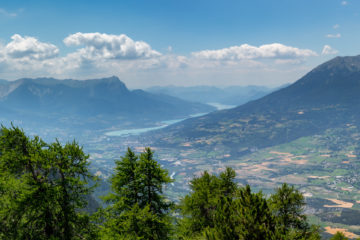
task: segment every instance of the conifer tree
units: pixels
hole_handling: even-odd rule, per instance
[[[236,219],[239,223],[238,228],[238,233],[241,239],[250,239],[255,240],[270,239],[274,239],[275,227],[275,222],[268,205],[267,201],[261,192],[257,193],[252,193],[249,185],[239,191],[238,197],[236,200],[236,209],[234,213],[236,215]]]
[[[219,184],[219,195],[215,197],[217,198],[216,206],[213,218],[214,227],[210,228],[208,227],[205,231],[205,235],[206,239],[239,239],[238,233],[236,231],[237,226],[239,222],[234,218],[235,205],[233,201],[238,188],[235,182],[235,171],[232,169],[227,167],[225,171],[220,173],[218,178]]]
[[[307,221],[306,215],[304,213],[304,207],[306,204],[303,195],[296,189],[292,185],[291,188],[288,184],[284,183],[281,187],[276,189],[275,193],[271,195],[269,201],[274,217],[275,215],[277,232],[286,238],[289,234],[293,236],[301,236],[306,238],[304,239],[313,238],[320,238],[318,235],[318,231],[316,226],[311,226]]]
[[[181,202],[180,207],[183,217],[179,222],[179,235],[183,238],[195,238],[204,235],[206,239],[210,239],[214,238],[219,239],[225,239],[229,236],[234,234],[233,222],[232,221],[233,202],[234,195],[237,189],[237,185],[234,181],[235,177],[235,170],[228,168],[218,176],[209,174],[206,170],[200,177],[195,177],[190,183],[191,193],[186,196]]]
[[[140,156],[136,156],[133,151],[129,148],[125,156],[120,161],[116,161],[116,166],[114,174],[110,180],[112,185],[112,192],[104,198],[110,205],[102,213],[103,220],[102,235],[102,239],[147,239],[152,240],[169,239],[171,231],[169,214],[172,203],[166,200],[163,194],[163,189],[164,185],[171,182],[168,172],[162,168],[153,157],[153,153],[150,148],[146,148]]]
[[[221,240],[230,239],[235,240],[239,239],[238,228],[239,221],[234,213],[236,210],[232,197],[224,196],[220,196],[217,203],[217,207],[214,216],[214,228],[207,228],[205,231],[205,238],[209,240]]]
[[[139,189],[138,169],[138,157],[129,147],[124,157],[121,157],[121,160],[116,160],[115,163],[116,165],[115,170],[116,174],[113,175],[110,180],[112,192],[103,199],[108,203],[116,203],[116,206],[120,211],[127,208],[131,208],[133,206],[138,202],[139,193]]]
[[[178,228],[178,239],[196,239],[219,240],[237,240],[270,239],[277,240],[298,239],[319,240],[320,238],[318,227],[307,223],[303,210],[304,203],[302,195],[294,188],[285,184],[280,188],[268,200],[261,192],[253,193],[249,185],[242,188],[237,186],[235,180],[235,170],[228,168],[218,176],[212,175],[205,171],[200,177],[196,177],[190,182],[191,192],[181,201],[180,208],[182,217],[179,221]]]
[[[337,233],[333,235],[330,240],[348,240],[348,239],[343,233],[338,231],[339,232],[335,232]]]
[[[180,225],[183,226],[182,231],[184,236],[192,236],[197,234],[201,234],[206,228],[214,228],[214,215],[217,202],[217,197],[220,195],[219,190],[219,181],[217,177],[213,175],[211,175],[206,171],[199,177],[195,177],[190,183],[190,187],[192,192],[186,196],[182,201],[180,206],[183,217],[184,218],[180,221]]]
[[[168,175],[167,170],[161,168],[160,164],[153,158],[153,153],[150,148],[145,148],[145,150],[140,156],[138,169],[137,170],[139,178],[139,185],[141,196],[139,202],[140,207],[144,207],[147,205],[149,205],[151,211],[155,214],[160,216],[168,211],[170,206],[169,202],[165,200],[163,193],[163,189],[164,185],[173,182]]]
[[[79,239],[95,237],[94,229],[87,215],[79,210],[87,206],[86,198],[91,193],[91,189],[88,185],[88,181],[94,179],[88,170],[88,156],[84,154],[81,147],[75,142],[69,143],[63,146],[57,141],[51,144],[47,144],[38,137],[30,138],[20,129],[16,127],[6,128],[2,126],[0,136],[0,238],[5,239]]]

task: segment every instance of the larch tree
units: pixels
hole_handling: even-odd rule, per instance
[[[167,173],[153,157],[153,153],[150,148],[146,148],[145,151],[138,156],[128,147],[126,155],[116,162],[116,167],[113,175],[110,180],[112,185],[112,193],[103,198],[110,204],[104,211],[103,219],[102,236],[103,239],[147,239],[151,240],[170,239],[171,227],[170,210],[172,203],[166,199],[163,193],[164,186],[172,181]]]
[[[38,137],[28,138],[21,129],[12,126],[11,128],[1,127],[0,136],[0,237],[8,239],[72,239],[95,238],[95,231],[88,215],[81,210],[87,205],[86,199],[93,190],[88,184],[90,180],[94,180],[88,169],[88,155],[85,155],[82,149],[76,142],[68,143],[63,146],[57,141],[51,144],[47,144]]]

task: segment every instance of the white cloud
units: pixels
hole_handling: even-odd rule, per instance
[[[334,55],[338,53],[339,52],[335,49],[334,49],[329,45],[324,45],[322,52],[322,55]]]
[[[348,2],[347,1],[343,1],[342,0],[341,5],[346,6],[344,5],[348,5]]]
[[[316,52],[308,49],[301,49],[289,46],[284,45],[279,43],[270,44],[262,45],[258,47],[245,44],[238,46],[234,46],[217,50],[207,50],[191,53],[194,57],[202,59],[217,60],[228,60],[228,61],[260,59],[292,59],[303,58],[313,56],[317,56]]]
[[[335,29],[337,29],[341,26],[339,24],[335,24],[333,27]]]
[[[64,39],[64,43],[68,46],[77,46],[84,45],[85,47],[78,50],[77,53],[81,58],[89,60],[108,59],[128,60],[133,59],[140,59],[156,57],[161,56],[161,54],[150,47],[150,45],[142,41],[135,41],[123,34],[119,35],[115,35],[96,33],[82,33],[78,32],[80,33],[73,34]]]
[[[59,49],[53,44],[41,42],[37,39],[33,37],[23,37],[17,34],[13,35],[10,42],[6,44],[0,45],[0,65],[6,69],[8,78],[32,77],[43,76],[50,76],[64,78],[72,78],[76,77],[83,78],[100,77],[106,75],[116,74],[127,72],[147,71],[149,69],[157,69],[170,67],[174,68],[181,65],[181,59],[176,56],[169,58],[152,49],[147,43],[139,41],[134,41],[125,35],[112,35],[93,33],[86,34],[78,33],[67,37],[63,40],[67,46],[73,46],[86,45],[63,56],[59,56]],[[7,78],[6,77],[3,71],[3,78]]]
[[[23,60],[28,60],[32,59],[37,60],[42,60],[56,57],[59,53],[59,49],[55,45],[38,41],[36,38],[27,36],[23,37],[17,34],[16,34],[11,37],[12,41],[6,45],[3,49],[5,55],[9,58]]]
[[[15,17],[19,14],[13,12],[9,12],[2,8],[0,8],[0,15],[2,15],[8,17]]]
[[[139,41],[135,41],[124,35],[114,35],[95,33],[76,33],[65,38],[64,43],[68,46],[80,46],[64,56],[59,56],[59,49],[53,44],[41,42],[33,37],[25,37],[15,34],[8,43],[0,44],[0,67],[2,78],[13,79],[24,77],[35,77],[46,76],[60,78],[68,78],[87,79],[113,75],[117,75],[132,87],[168,84],[190,85],[203,84],[214,84],[219,83],[219,79],[223,79],[225,84],[249,84],[251,79],[251,84],[264,84],[294,80],[309,70],[303,61],[308,57],[317,56],[316,52],[308,49],[301,49],[277,43],[258,46],[252,46],[247,44],[216,50],[206,50],[192,53],[189,57],[176,54],[169,49],[163,54],[153,50],[149,44]]]
[[[331,38],[341,38],[341,34],[339,33],[335,34],[328,34],[324,37]]]

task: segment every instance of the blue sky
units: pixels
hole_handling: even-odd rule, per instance
[[[145,87],[153,85],[246,85],[250,84],[274,86],[294,81],[317,65],[338,55],[360,55],[360,1],[354,0],[251,0],[223,1],[183,0],[179,1],[165,0],[99,1],[21,1],[0,1],[0,78],[12,80],[23,77],[35,77],[48,76],[60,78],[75,78],[82,79],[116,75],[131,87]]]

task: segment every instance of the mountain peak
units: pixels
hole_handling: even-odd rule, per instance
[[[116,76],[110,76],[112,77],[107,77],[96,79],[82,80],[84,81],[95,82],[99,83],[100,82],[113,83],[117,83],[119,82],[124,83]],[[79,81],[81,81],[80,79]]]
[[[346,57],[337,57],[322,64],[315,68],[293,84],[261,99],[255,105],[259,107],[266,105],[267,107],[274,108],[281,106],[281,108],[294,108],[308,107],[316,105],[319,106],[343,104],[352,104],[359,101],[358,95],[360,91],[360,55],[356,56]]]
[[[90,86],[98,88],[108,88],[112,91],[116,91],[127,92],[129,91],[125,84],[116,76],[112,76],[110,77],[98,79],[94,79],[82,81],[78,81],[78,83],[83,85],[84,86]]]
[[[312,71],[311,72],[323,71],[334,70],[338,70],[336,71],[342,70],[350,72],[360,71],[360,55],[356,55],[358,56],[347,56],[341,57],[339,56],[332,59],[322,64],[317,67]]]

